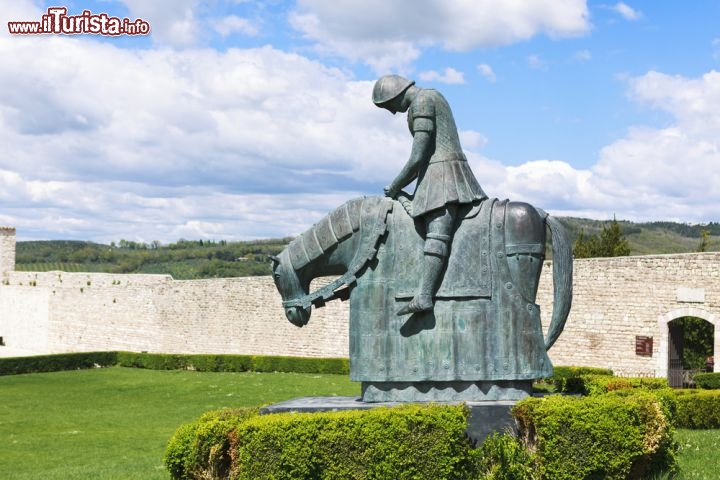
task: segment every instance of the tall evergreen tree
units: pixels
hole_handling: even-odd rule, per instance
[[[628,256],[630,252],[629,242],[625,237],[615,217],[612,222],[608,225],[603,226],[602,231],[597,235],[591,235],[586,240],[584,231],[581,231],[573,247],[573,253],[576,258],[607,257]]]
[[[599,242],[599,250],[596,256],[609,257],[628,256],[630,253],[629,243],[622,232],[619,224],[615,217],[609,226],[604,226],[600,233]]]
[[[697,252],[705,252],[708,250],[710,237],[710,230],[706,229],[702,229],[700,235],[701,240],[699,245],[697,249]]]
[[[591,236],[589,240],[585,238],[585,233],[582,228],[573,246],[573,254],[575,258],[588,258],[592,256],[591,251],[590,239],[594,237]]]

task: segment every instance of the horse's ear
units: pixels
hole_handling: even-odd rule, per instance
[[[278,256],[272,255],[268,255],[268,258],[272,261],[274,265],[276,265],[280,263],[280,260]]]

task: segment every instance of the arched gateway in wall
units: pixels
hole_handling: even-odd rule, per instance
[[[31,353],[113,350],[144,351],[170,353],[225,353],[319,357],[347,357],[349,352],[348,303],[332,302],[314,312],[312,322],[300,329],[288,323],[271,276],[223,279],[177,281],[166,275],[128,275],[57,272],[14,272],[15,229],[0,227],[0,334],[6,346],[0,346],[0,353],[20,350]],[[573,305],[563,333],[548,354],[555,365],[601,366],[611,368],[619,375],[666,377],[668,373],[668,324],[678,318],[688,316],[700,318],[714,324],[714,351],[720,353],[720,252],[586,259],[575,260]],[[544,267],[537,299],[545,329],[552,309],[552,269],[549,264]]]
[[[701,319],[713,325],[714,331],[714,341],[712,357],[720,350],[720,317],[706,309],[694,307],[685,307],[670,311],[658,318],[659,345],[658,352],[658,377],[668,377],[672,376],[673,363],[679,360],[677,357],[677,349],[673,344],[672,338],[671,323],[679,319],[686,317],[693,317]]]

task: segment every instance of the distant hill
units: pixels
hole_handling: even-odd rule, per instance
[[[81,272],[134,273],[168,274],[178,279],[214,278],[265,275],[270,274],[270,262],[267,255],[276,255],[290,242],[290,238],[246,242],[206,241],[201,240],[193,241],[183,240],[167,245],[140,243],[122,240],[117,244],[113,243],[109,245],[79,241],[33,241],[17,242],[16,253],[16,271],[50,271],[55,270]]]
[[[171,274],[175,279],[187,279],[265,275],[270,274],[270,263],[267,255],[277,255],[292,239],[276,239],[240,242],[180,240],[168,245],[138,243],[124,240],[109,245],[80,241],[22,241],[17,243],[16,256],[16,269],[22,271],[49,271],[54,270],[82,272],[133,273]],[[635,223],[626,221],[618,221],[629,243],[632,255],[642,255],[696,252],[701,242],[701,231],[706,230],[710,234],[707,251],[720,251],[720,223],[714,222],[703,225],[692,225],[670,222]],[[582,230],[586,236],[598,234],[608,222],[570,217],[558,217],[565,226],[573,242]]]
[[[707,251],[720,251],[720,223],[696,224],[692,225],[674,222],[657,222],[639,223],[617,220],[630,245],[632,255],[644,255],[697,252],[701,242],[701,235],[703,230],[709,232]],[[570,217],[559,217],[560,222],[566,227],[572,240],[576,240],[580,232],[584,230],[585,236],[597,234],[610,222]]]

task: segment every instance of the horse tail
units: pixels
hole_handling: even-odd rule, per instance
[[[571,308],[573,281],[573,267],[572,248],[565,229],[559,221],[551,216],[547,215],[545,221],[550,230],[551,234],[553,261],[553,311],[545,342],[546,350],[550,349],[562,332]]]

